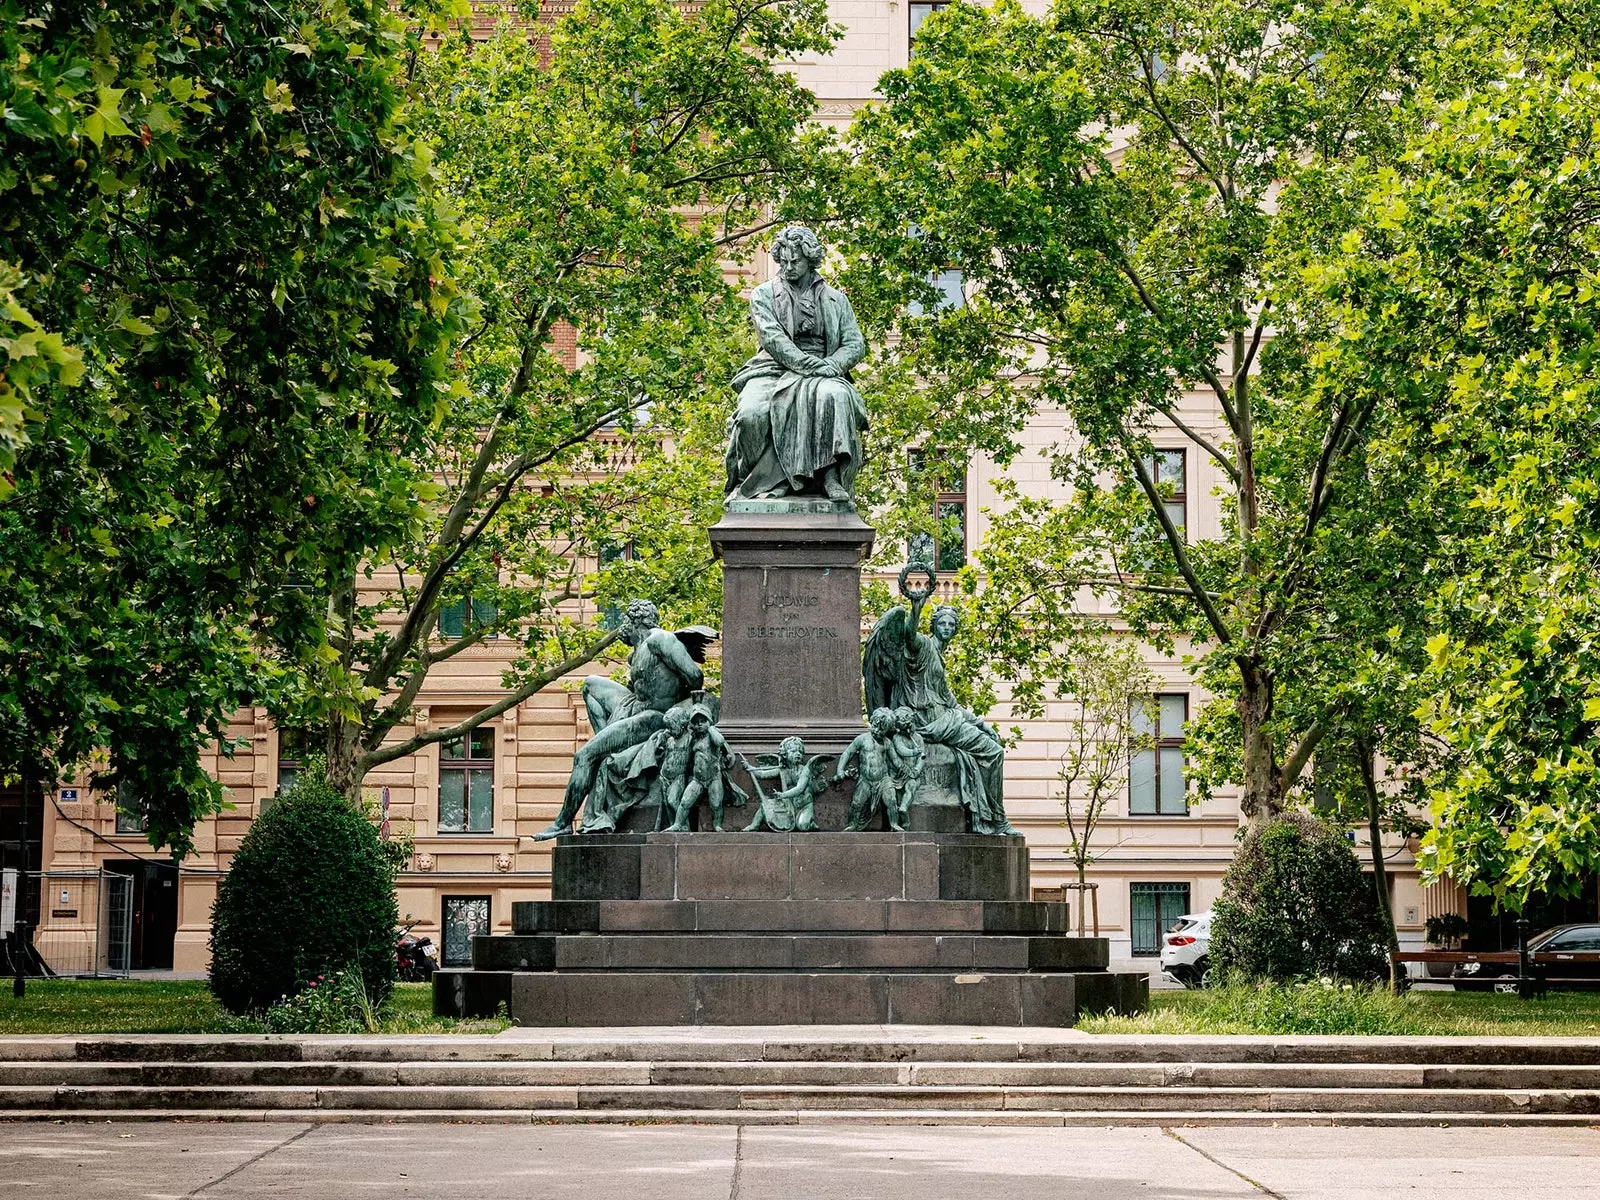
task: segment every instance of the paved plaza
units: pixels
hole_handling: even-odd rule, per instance
[[[1302,1128],[1251,1127],[1148,1129],[939,1128],[871,1125],[834,1128],[394,1125],[195,1124],[0,1125],[0,1197],[45,1200],[162,1200],[185,1197],[408,1197],[477,1200],[934,1200],[963,1196],[1029,1200],[1225,1200],[1265,1196],[1296,1200],[1371,1200],[1442,1195],[1458,1200],[1514,1195],[1541,1200],[1592,1196],[1600,1176],[1600,1129]]]

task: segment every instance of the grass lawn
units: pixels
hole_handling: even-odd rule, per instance
[[[1553,992],[1543,999],[1522,1000],[1514,995],[1475,992],[1413,991],[1398,999],[1378,989],[1339,989],[1312,984],[1304,986],[1234,987],[1192,991],[1152,991],[1150,1010],[1136,1017],[1093,1017],[1080,1021],[1080,1028],[1097,1033],[1217,1034],[1350,1034],[1492,1036],[1600,1036],[1600,992]]]
[[[93,980],[28,980],[26,998],[14,999],[8,980],[0,981],[0,1035],[51,1033],[262,1033],[260,1024],[231,1016],[216,1002],[203,981]],[[398,983],[383,1022],[382,1033],[495,1033],[510,1026],[506,1020],[459,1021],[431,1016],[431,985]]]
[[[1313,984],[1306,986],[1216,988],[1204,991],[1159,991],[1152,993],[1150,1011],[1135,1017],[1086,1017],[1079,1028],[1095,1033],[1213,1034],[1335,1034],[1600,1037],[1600,992],[1558,992],[1542,1000],[1523,1001],[1512,995],[1419,990],[1397,999],[1380,990],[1328,988]],[[50,1033],[262,1033],[260,1024],[230,1016],[215,1002],[203,981],[30,980],[24,1000],[14,1000],[9,987],[0,988],[0,1034]],[[431,987],[423,984],[398,984],[382,1026],[385,1033],[494,1033],[509,1027],[504,1019],[459,1021],[431,1016]]]

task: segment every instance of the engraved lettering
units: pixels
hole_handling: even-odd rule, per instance
[[[753,625],[747,627],[747,637],[751,639],[814,640],[831,640],[840,637],[838,627],[816,626],[791,626]]]
[[[764,595],[762,601],[764,608],[773,609],[808,608],[820,606],[820,596],[790,593],[770,593]]]

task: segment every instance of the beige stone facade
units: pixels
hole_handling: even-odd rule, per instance
[[[368,797],[376,806],[386,792],[392,825],[414,836],[417,854],[400,881],[399,910],[440,943],[447,900],[487,898],[492,929],[508,930],[512,901],[549,895],[549,848],[528,839],[555,816],[574,749],[589,732],[575,691],[551,689],[492,721],[492,827],[477,833],[449,833],[438,830],[441,779],[437,745],[380,769],[366,779]],[[1105,853],[1089,877],[1098,884],[1099,925],[1120,961],[1149,948],[1173,910],[1202,911],[1217,897],[1239,825],[1237,799],[1226,792],[1176,815],[1131,815],[1126,796],[1108,817],[1097,840]],[[209,915],[217,884],[252,820],[275,793],[283,758],[278,735],[261,710],[239,714],[230,732],[249,746],[231,760],[218,757],[208,764],[225,786],[232,809],[200,825],[195,850],[177,876],[176,928],[171,961],[177,969],[200,970],[207,961]],[[833,16],[847,31],[834,55],[795,68],[820,99],[820,119],[842,123],[869,97],[881,72],[907,62],[912,5],[902,0],[834,0]],[[1071,877],[1056,786],[1057,760],[1066,731],[1064,705],[1053,705],[1042,720],[1030,721],[1006,765],[1006,802],[1013,821],[1028,837],[1035,888],[1057,888]],[[118,832],[113,804],[82,791],[47,808],[42,859],[50,871],[86,870],[154,856],[138,832]],[[490,641],[436,667],[418,703],[417,726],[450,724],[496,698],[509,650]],[[1456,888],[1421,888],[1409,849],[1399,844],[1385,847],[1394,882],[1394,909],[1403,942],[1416,945],[1427,916],[1465,908]],[[1063,418],[1046,414],[1024,432],[1025,451],[1005,471],[1032,494],[1051,495],[1063,486],[1051,479],[1047,451],[1070,433]],[[1186,452],[1188,528],[1198,538],[1220,533],[1216,470],[1176,433],[1158,444]],[[996,503],[996,467],[980,461],[966,475],[968,550],[985,534],[985,509]],[[1192,715],[1203,699],[1176,659],[1151,658],[1166,693],[1185,696]],[[89,917],[53,918],[47,902],[37,941],[48,959],[52,944],[65,944]],[[1224,431],[1208,400],[1197,392],[1188,398],[1184,419],[1220,437]],[[162,947],[144,957],[155,966]],[[1003,705],[993,719],[1008,724]]]

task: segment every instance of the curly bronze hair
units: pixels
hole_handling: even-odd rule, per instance
[[[628,604],[624,616],[625,621],[629,623],[642,623],[648,628],[653,628],[659,624],[659,610],[653,602],[645,599],[635,599]]]
[[[824,247],[815,233],[807,227],[799,225],[789,225],[782,230],[773,243],[772,252],[775,258],[781,257],[780,252],[785,249],[791,249],[803,255],[814,269],[821,263],[825,255]]]

